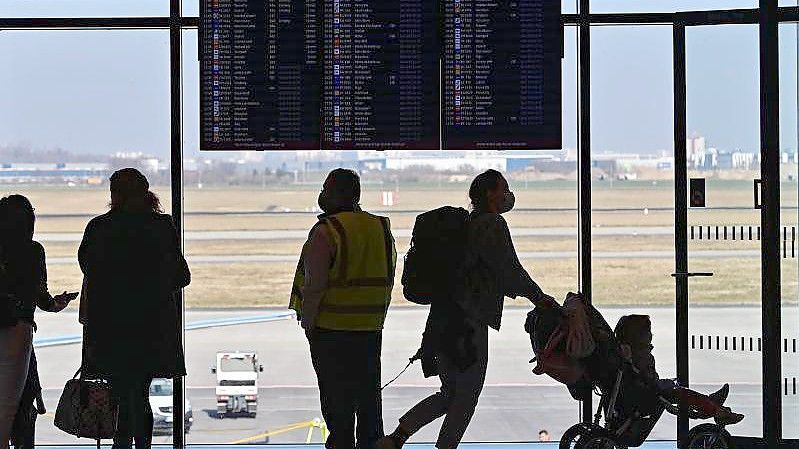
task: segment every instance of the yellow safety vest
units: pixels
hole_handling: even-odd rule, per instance
[[[321,219],[315,227],[324,225],[336,248],[334,260],[328,272],[328,287],[323,295],[316,325],[320,328],[334,330],[373,331],[382,329],[390,302],[394,279],[397,256],[388,218],[377,216],[362,212],[343,212]],[[304,257],[309,245],[307,241],[296,270],[291,295],[290,306],[301,319],[302,301],[301,289],[304,284]]]

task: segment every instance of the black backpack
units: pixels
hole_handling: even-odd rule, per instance
[[[402,277],[403,293],[407,300],[417,304],[428,305],[440,298],[449,297],[459,280],[466,247],[466,233],[469,214],[467,209],[445,206],[417,216],[412,234],[411,246],[406,255]]]

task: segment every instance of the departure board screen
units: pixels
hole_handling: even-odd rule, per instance
[[[439,102],[440,56],[437,1],[430,0],[325,0],[324,31],[323,147],[330,149],[440,149],[440,115]]]
[[[443,102],[443,147],[450,150],[489,149],[559,149],[561,144],[561,51],[560,2],[548,0],[443,0],[444,37],[443,70],[444,97]]]
[[[201,89],[201,150],[303,150],[326,149],[355,150],[384,150],[555,149],[561,147],[561,49],[560,2],[540,0],[203,0],[200,28]]]
[[[201,150],[310,150],[320,148],[321,58],[320,0],[204,0],[201,21],[201,106]]]

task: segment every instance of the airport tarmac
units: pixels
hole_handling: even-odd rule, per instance
[[[187,396],[193,409],[194,424],[187,438],[189,444],[242,442],[305,443],[309,435],[309,427],[282,432],[287,426],[309,422],[321,417],[318,394],[304,336],[293,319],[203,328],[186,332],[187,376]],[[532,374],[528,360],[532,357],[528,336],[522,329],[527,308],[515,307],[506,310],[501,331],[491,333],[491,359],[485,388],[477,412],[466,436],[465,441],[535,441],[540,429],[547,428],[555,439],[579,418],[578,403],[570,398],[565,387],[548,378]],[[690,310],[690,327],[695,347],[690,353],[692,387],[709,392],[727,381],[733,386],[728,404],[747,415],[747,419],[730,429],[735,434],[753,436],[760,434],[761,368],[756,339],[760,332],[760,309],[748,307],[697,307]],[[265,369],[259,380],[259,404],[256,418],[217,419],[215,411],[215,377],[210,371],[216,352],[231,350],[256,350]],[[384,336],[383,360],[383,378],[387,381],[400,371],[417,348],[426,315],[426,308],[398,307],[390,311]],[[623,313],[645,313],[653,316],[655,353],[661,377],[675,375],[675,314],[672,308],[608,308],[601,310],[612,326]],[[37,349],[47,406],[54,411],[62,386],[79,366],[80,344],[68,344]],[[436,379],[424,379],[418,363],[384,392],[384,420],[387,431],[393,429],[400,415],[418,400],[435,391]],[[790,379],[799,377],[799,355],[791,351],[790,339],[799,338],[799,308],[784,308],[783,324],[789,343],[783,358],[783,374],[789,381],[784,407],[786,437],[799,437],[799,396],[790,388]],[[40,328],[37,339],[80,334],[76,313],[66,312],[58,315],[40,313],[37,318]],[[277,309],[249,309],[245,310],[187,311],[186,322],[231,321],[282,311]],[[75,439],[54,428],[51,416],[40,417],[37,433],[40,444],[75,444]],[[673,439],[675,435],[675,418],[665,415],[652,433],[653,439]],[[414,441],[433,442],[440,424],[439,420],[416,435]],[[320,429],[313,429],[311,441],[321,441]],[[170,436],[158,436],[155,443],[169,443]],[[755,342],[750,350],[749,337]],[[707,350],[707,339],[713,341]],[[732,336],[737,346],[732,348]],[[724,336],[728,344],[724,350]]]

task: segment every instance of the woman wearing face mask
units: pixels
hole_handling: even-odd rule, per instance
[[[401,418],[397,430],[379,441],[377,449],[400,449],[409,437],[423,427],[441,416],[445,417],[436,445],[437,449],[452,449],[458,446],[474,413],[484,383],[488,362],[488,328],[499,330],[503,307],[504,297],[524,296],[537,305],[556,305],[553,298],[545,294],[524,269],[516,254],[507,223],[502,215],[514,207],[515,198],[502,174],[494,170],[489,170],[475,177],[469,191],[472,208],[468,227],[465,269],[467,273],[465,285],[458,287],[456,296],[463,313],[465,331],[457,337],[464,340],[454,345],[468,347],[463,350],[471,355],[471,364],[465,368],[443,352],[436,355],[436,365],[442,385],[440,391],[422,400]]]

